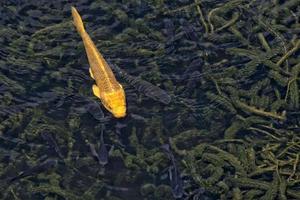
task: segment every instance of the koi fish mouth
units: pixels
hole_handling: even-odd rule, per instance
[[[115,109],[112,111],[112,113],[114,116],[114,117],[118,118],[122,118],[126,116],[126,108],[124,107],[119,107]]]
[[[122,113],[113,113],[113,115],[117,118],[122,118],[126,116],[126,112]]]

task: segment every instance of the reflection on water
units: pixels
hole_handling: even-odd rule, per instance
[[[146,1],[133,0],[127,1],[85,0],[71,1],[13,1],[5,0],[0,3],[0,150],[0,199],[147,199],[291,199],[299,199],[299,140],[299,94],[300,50],[299,27],[300,5],[298,1],[289,0],[285,1],[210,0]],[[75,6],[82,15],[87,30],[98,48],[111,65],[118,80],[125,88],[128,114],[124,119],[116,119],[102,107],[101,103],[92,93],[93,80],[89,76],[88,63],[82,42],[71,22],[70,6]]]

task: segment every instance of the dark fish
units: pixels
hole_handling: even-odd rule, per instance
[[[55,139],[52,134],[47,132],[43,132],[41,135],[44,140],[48,142],[47,143],[51,146],[49,147],[53,148],[58,155],[59,157],[63,159],[63,156],[57,143]]]
[[[8,87],[6,85],[2,84],[1,86],[0,84],[0,92],[3,92],[8,90]]]
[[[103,134],[104,132],[104,127],[101,128],[100,142],[100,146],[99,151],[97,151],[95,145],[90,143],[89,145],[91,153],[92,153],[93,157],[97,160],[99,164],[103,166],[107,164],[108,163],[108,159],[109,155],[106,145],[107,146],[104,142]]]
[[[172,39],[174,37],[175,33],[175,27],[173,21],[170,19],[165,19],[163,20],[164,24],[164,31],[163,31],[167,37],[168,40]]]
[[[132,119],[138,122],[146,123],[147,120],[145,120],[147,119],[142,116],[137,114],[131,113],[130,115]]]
[[[11,183],[22,178],[35,175],[49,170],[49,169],[53,168],[57,165],[58,161],[55,159],[47,159],[45,161],[22,172],[18,175],[14,177],[9,179],[9,183]]]
[[[41,103],[45,103],[56,100],[58,98],[58,94],[54,92],[44,92],[38,95],[40,98]]]
[[[130,190],[129,188],[125,187],[121,187],[108,185],[104,185],[104,187],[108,188],[107,189],[121,192],[126,192]]]
[[[195,71],[202,71],[202,67],[204,64],[203,60],[201,58],[197,58],[195,59],[190,63],[186,69],[183,74],[182,79],[187,79],[190,74],[191,73]]]
[[[56,108],[60,108],[62,105],[63,107],[63,105],[68,97],[69,96],[62,96],[62,97],[58,99],[59,100],[55,103],[54,107]]]
[[[171,161],[173,165],[176,165],[174,154],[172,152],[170,148],[170,145],[168,144],[165,144],[161,145],[161,148],[166,154]]]
[[[125,128],[125,127],[128,125],[124,124],[117,122],[115,126],[116,132],[116,134],[120,136],[121,134],[121,129]]]
[[[107,164],[108,162],[108,151],[105,143],[104,142],[103,134],[104,130],[102,128],[101,132],[100,141],[99,158],[99,164],[103,166]]]
[[[195,28],[186,20],[182,18],[179,21],[182,26],[184,32],[187,38],[193,41],[198,41],[199,36],[198,38]]]
[[[92,117],[100,122],[105,122],[109,120],[107,117],[105,117],[103,112],[100,106],[97,102],[93,101],[92,101],[86,105],[87,112],[92,116],[94,116]]]
[[[165,44],[165,49],[167,54],[171,53],[175,48],[174,44],[175,30],[175,26],[172,20],[170,19],[164,19],[164,31],[163,31],[167,38],[167,40]]]
[[[96,149],[95,145],[91,143],[89,143],[89,147],[92,155],[99,163],[100,158],[99,160],[99,156]]]
[[[19,145],[27,144],[27,142],[21,139],[17,138],[10,137],[4,136],[4,134],[3,134],[1,135],[0,136],[0,140],[2,140],[7,142],[12,143],[16,145],[18,145],[21,144]]]
[[[198,71],[195,71],[191,73],[192,74],[189,74],[188,80],[187,78],[186,90],[185,88],[184,93],[192,94],[194,90],[197,86],[200,80],[202,74]]]
[[[170,149],[170,145],[169,144],[165,144],[161,146],[162,149],[171,161],[173,166],[169,167],[169,174],[170,184],[172,189],[172,193],[175,199],[176,198],[180,198],[182,197],[184,193],[183,186],[183,181],[181,177],[180,178],[180,173],[178,170],[175,160],[174,156]]]
[[[115,65],[109,63],[112,69],[116,74],[118,76],[121,78],[122,78],[132,86],[138,91],[142,93],[146,96],[152,99],[160,102],[167,105],[168,104],[171,102],[171,97],[167,92],[152,84],[151,83],[141,79],[137,77],[132,76],[126,73],[126,72]]]
[[[204,199],[202,200],[207,200],[211,199],[206,196],[205,196],[204,192],[205,194],[205,188],[201,187],[198,189],[196,189],[189,194],[188,195],[184,200],[191,200],[191,199],[195,200],[202,199],[200,200]]]
[[[117,143],[114,144],[117,144],[123,148],[127,145],[124,145],[122,141],[123,141],[122,132],[121,132],[123,128],[127,127],[127,124],[122,123],[118,122],[117,122],[115,126],[115,133],[117,137]],[[113,149],[113,146],[112,147]]]
[[[180,198],[182,197],[184,192],[183,189],[183,182],[178,171],[178,169],[173,166],[169,168],[169,177],[171,185],[172,191],[173,196],[176,198]]]
[[[4,115],[2,116],[8,115],[12,115],[17,113],[22,112],[28,108],[31,107],[31,104],[24,103],[24,104],[17,105],[5,106],[0,106],[0,115]]]
[[[149,3],[146,2],[148,1],[139,1],[139,3],[137,4],[138,5],[133,8],[135,9],[130,10],[134,12],[136,17],[140,17],[142,18],[146,13],[153,12],[153,10]]]

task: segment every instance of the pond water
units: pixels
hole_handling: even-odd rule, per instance
[[[184,199],[188,200],[217,199],[300,199],[300,113],[299,109],[300,35],[300,2],[296,0],[225,0],[73,0],[38,1],[32,0],[1,0],[0,6],[0,199],[96,200],[161,200]],[[94,82],[89,73],[89,64],[83,43],[72,22],[71,6],[76,7],[82,17],[86,30],[103,56],[110,64],[117,79],[126,91],[127,115],[123,118],[116,118],[104,108],[100,100],[91,92]]]

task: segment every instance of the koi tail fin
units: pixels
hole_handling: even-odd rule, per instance
[[[83,22],[80,15],[76,9],[76,8],[72,6],[71,9],[72,10],[73,22],[79,34],[81,35],[85,32],[85,28],[84,27]]]

